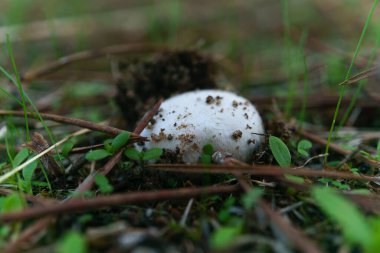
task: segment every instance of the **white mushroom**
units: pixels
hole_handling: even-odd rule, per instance
[[[246,99],[230,92],[219,90],[200,90],[185,93],[175,96],[163,102],[158,112],[140,135],[148,137],[149,141],[144,144],[147,149],[154,148],[162,148],[173,152],[177,152],[185,163],[195,163],[199,161],[203,146],[210,143],[216,151],[228,153],[233,157],[242,161],[249,161],[255,149],[261,142],[263,138],[264,130],[261,118],[254,106]]]

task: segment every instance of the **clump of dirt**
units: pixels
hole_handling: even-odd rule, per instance
[[[175,94],[197,89],[209,89],[216,88],[217,65],[212,59],[196,51],[190,50],[179,50],[177,51],[169,51],[158,53],[149,59],[137,60],[130,62],[120,64],[120,70],[125,74],[123,80],[119,80],[117,84],[118,90],[116,97],[116,101],[122,112],[124,117],[128,123],[128,127],[132,127],[136,121],[140,119],[145,112],[150,109],[153,105],[160,97],[167,98]]]

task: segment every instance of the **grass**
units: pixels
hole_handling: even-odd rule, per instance
[[[17,88],[18,88],[21,99],[21,103],[24,113],[25,128],[26,134],[26,138],[29,142],[30,139],[29,126],[27,114],[27,107],[26,103],[25,94],[21,83],[19,71],[18,73],[17,69],[16,64],[14,59],[13,52],[10,40],[9,41],[9,36],[7,36],[7,43],[8,51],[10,59],[16,80]]]
[[[308,70],[306,54],[304,46],[307,39],[307,31],[303,31],[300,41],[300,47],[302,54],[304,68],[304,72],[303,83],[304,83],[303,88],[303,97],[300,115],[299,118],[299,119],[301,122],[301,128],[304,121],[305,122],[306,109],[307,101],[307,97],[310,91],[309,82]]]
[[[373,0],[373,4],[367,17],[364,25],[359,39],[357,43],[355,51],[349,67],[347,71],[345,79],[347,80],[350,76],[357,57],[358,55],[369,24],[372,18],[372,16],[375,10],[378,3],[378,0]],[[341,86],[339,89],[339,97],[331,124],[327,141],[325,152],[327,155],[329,152],[330,145],[334,132],[334,130],[338,114],[340,109],[341,103],[345,93],[345,86]],[[328,157],[326,155],[324,162],[327,163],[327,161]]]
[[[366,80],[361,80],[358,85],[348,107],[343,115],[339,125],[339,128],[343,127],[346,123],[355,106],[358,99],[361,94],[363,88],[366,83]],[[379,49],[380,43],[380,34],[378,31],[375,36],[376,37],[374,46],[373,47],[371,51],[370,56],[368,60],[368,62],[365,68],[367,69],[371,67],[374,62],[377,55],[377,50]]]

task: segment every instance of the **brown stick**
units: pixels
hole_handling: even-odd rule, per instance
[[[78,126],[80,127],[102,132],[112,135],[116,135],[124,131],[124,130],[104,125],[99,124],[92,122],[80,119],[74,118],[70,118],[58,115],[52,114],[40,113],[40,115],[43,119],[57,122],[67,124]],[[24,112],[22,111],[16,111],[0,110],[0,116],[5,115],[10,115],[20,117],[24,117]],[[146,139],[142,137],[133,133],[129,133],[131,134],[131,140],[135,141],[138,140],[144,140]],[[38,115],[33,113],[28,112],[27,115],[32,118],[38,119]]]
[[[356,175],[351,173],[332,171],[318,171],[310,168],[296,169],[283,168],[276,166],[268,166],[248,165],[243,167],[239,165],[197,165],[175,164],[153,164],[151,165],[147,165],[147,167],[160,170],[167,171],[183,173],[199,173],[204,174],[208,173],[213,174],[224,174],[241,173],[250,175],[261,176],[279,176],[287,174],[292,175],[300,176],[317,177],[329,177],[334,178],[353,179],[358,180],[375,182],[379,182],[379,179],[377,177],[373,177],[362,175]]]
[[[63,213],[70,213],[112,206],[117,206],[127,204],[135,204],[146,203],[155,201],[179,199],[199,197],[205,195],[211,195],[238,192],[241,188],[237,185],[233,185],[231,186],[215,186],[199,188],[182,188],[178,189],[131,193],[117,194],[97,197],[90,199],[75,199],[56,205],[50,205],[42,207],[32,207],[19,212],[9,213],[0,215],[0,221],[7,222],[42,217],[46,215],[55,215]]]

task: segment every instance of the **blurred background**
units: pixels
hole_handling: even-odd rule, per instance
[[[92,104],[91,99],[86,100],[87,105],[96,104],[101,107],[98,102],[99,97],[115,96],[115,75],[112,71],[112,61],[117,60],[149,58],[160,50],[189,49],[211,56],[221,70],[217,82],[222,86],[231,87],[256,102],[261,110],[273,111],[273,103],[288,116],[299,114],[302,106],[306,106],[307,112],[316,112],[305,116],[307,121],[319,125],[329,125],[338,97],[339,83],[344,80],[364,24],[372,4],[371,0],[295,0],[283,1],[271,0],[206,1],[192,0],[151,1],[145,0],[135,1],[115,0],[103,1],[49,0],[2,0],[0,4],[2,12],[0,19],[0,42],[1,46],[0,63],[7,71],[12,72],[7,44],[7,34],[13,50],[18,70],[24,78],[24,84],[42,111],[60,107],[62,103],[72,108],[83,102],[83,98],[96,97]],[[360,92],[354,118],[350,119],[349,124],[368,127],[380,125],[378,114],[379,88],[375,74]],[[352,75],[367,69],[376,64],[380,30],[379,15],[376,11],[371,22],[353,70]],[[62,66],[41,76],[33,76],[34,71],[55,63],[57,59],[80,52],[101,52],[106,48],[111,49],[97,57],[91,57]],[[86,113],[86,107],[69,112],[75,115],[95,119],[101,119],[101,113],[96,112]],[[344,111],[358,86],[350,84],[343,102]],[[138,49],[112,52],[116,45],[135,45]],[[5,77],[0,76],[0,85],[12,90]],[[54,98],[42,100],[48,94]],[[0,94],[0,99],[9,99]]]

